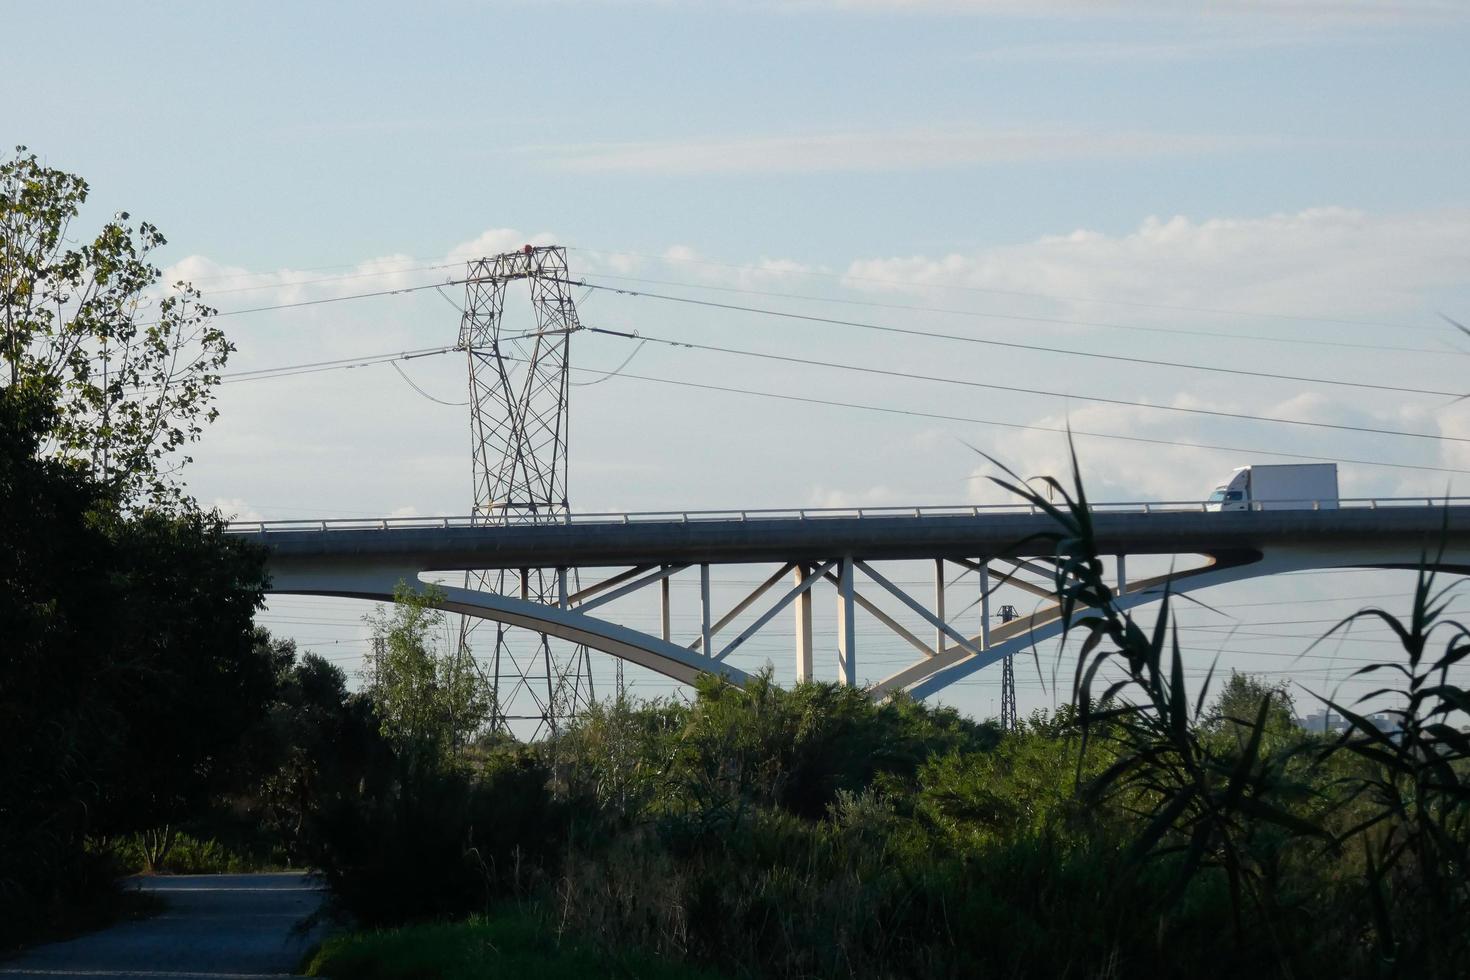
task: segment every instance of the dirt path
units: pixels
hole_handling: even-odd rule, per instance
[[[316,881],[300,873],[178,876],[138,879],[138,887],[163,897],[167,908],[150,918],[122,923],[88,935],[35,948],[14,959],[0,962],[0,977],[78,978],[82,980],[141,977],[216,980],[290,976],[319,935],[294,932],[295,925],[319,907],[324,894]]]

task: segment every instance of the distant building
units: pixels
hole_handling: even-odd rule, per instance
[[[1349,725],[1345,718],[1334,712],[1324,710],[1311,713],[1305,717],[1296,719],[1297,725],[1307,731],[1320,734],[1340,733],[1348,729]],[[1400,719],[1397,715],[1381,712],[1365,716],[1365,720],[1372,724],[1380,731],[1396,739],[1401,729]]]
[[[1322,734],[1341,732],[1347,728],[1347,721],[1335,712],[1324,710],[1310,713],[1304,717],[1295,719],[1298,726],[1307,731]]]
[[[1390,734],[1397,734],[1401,728],[1400,719],[1396,716],[1383,713],[1377,713],[1367,716],[1367,720],[1381,731]]]

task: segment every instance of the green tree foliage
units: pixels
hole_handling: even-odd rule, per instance
[[[1420,570],[1409,616],[1403,619],[1380,608],[1366,608],[1340,622],[1328,637],[1360,619],[1379,620],[1393,632],[1404,652],[1403,660],[1379,662],[1359,669],[1355,674],[1385,676],[1384,686],[1363,696],[1351,707],[1327,699],[1326,705],[1347,719],[1349,725],[1340,738],[1322,750],[1318,758],[1328,762],[1341,755],[1355,763],[1339,780],[1337,789],[1348,802],[1337,815],[1348,816],[1340,835],[1363,853],[1372,929],[1383,965],[1406,975],[1462,975],[1470,961],[1470,736],[1458,726],[1470,711],[1470,690],[1457,682],[1457,670],[1470,656],[1470,626],[1446,615],[1460,583],[1438,584],[1432,571]],[[1391,694],[1396,704],[1384,712],[1397,723],[1393,732],[1385,732],[1362,713],[1361,704]]]
[[[1213,704],[1200,719],[1201,733],[1222,739],[1225,746],[1245,747],[1255,731],[1255,719],[1263,717],[1262,746],[1267,752],[1299,744],[1301,731],[1296,721],[1294,696],[1288,682],[1268,683],[1254,676],[1233,671],[1222,686]]]
[[[238,739],[261,715],[275,685],[275,665],[252,643],[252,618],[265,588],[264,553],[257,546],[226,536],[218,515],[200,513],[177,484],[178,453],[212,416],[209,393],[229,348],[187,285],[160,299],[149,294],[160,275],[147,258],[164,240],[155,227],[118,217],[80,247],[71,247],[71,226],[87,196],[86,182],[21,155],[0,163],[0,775],[0,944],[46,925],[73,900],[109,876],[84,844],[89,837],[152,831],[153,852],[165,850],[172,826],[241,777]]]
[[[343,905],[371,924],[480,912],[499,898],[529,899],[561,930],[610,946],[636,946],[670,960],[711,965],[739,976],[844,977],[1008,976],[1121,977],[1461,978],[1470,959],[1470,791],[1466,791],[1470,739],[1453,724],[1470,705],[1452,670],[1470,658],[1470,629],[1445,617],[1449,594],[1424,576],[1408,620],[1368,609],[1399,636],[1405,655],[1364,669],[1398,679],[1369,697],[1395,697],[1398,732],[1388,734],[1351,707],[1330,704],[1352,727],[1336,740],[1298,729],[1290,689],[1242,674],[1190,685],[1168,601],[1147,626],[1118,608],[1092,535],[1082,485],[1031,502],[1057,519],[1052,542],[1069,629],[1080,641],[1072,704],[1006,732],[901,698],[879,703],[852,689],[807,683],[784,691],[763,674],[741,689],[707,678],[692,701],[605,701],[550,739],[530,747],[490,740],[449,752],[429,771],[397,762],[392,783],[343,802],[321,825],[322,863]]]
[[[294,641],[272,638],[266,629],[257,626],[254,639],[258,648],[267,648],[277,668],[275,696],[265,716],[247,738],[242,755],[252,763],[250,777],[229,801],[232,810],[248,814],[259,834],[288,863],[297,867],[310,862],[314,851],[313,827],[324,811],[343,798],[356,795],[367,782],[382,780],[391,767],[392,751],[380,735],[380,723],[368,697],[350,691],[343,670],[311,652],[297,657]]]
[[[84,875],[83,838],[169,825],[195,809],[237,777],[237,739],[264,710],[274,685],[273,665],[253,648],[251,620],[265,588],[262,553],[252,544],[226,537],[218,519],[196,513],[168,515],[151,512],[122,517],[111,490],[64,462],[36,453],[47,409],[9,386],[0,390],[0,499],[0,629],[0,792],[0,820],[6,845],[0,849],[0,897],[10,896],[31,914],[48,912],[44,898]]]
[[[46,166],[20,146],[14,158],[0,161],[0,354],[5,384],[57,407],[39,447],[49,455],[84,464],[95,481],[113,490],[122,503],[142,498],[157,505],[175,501],[182,495],[176,472],[190,460],[178,452],[201,436],[204,425],[213,420],[212,390],[233,348],[209,319],[214,313],[190,284],[178,282],[168,291],[155,291],[163,274],[149,259],[166,241],[158,229],[146,221],[133,226],[129,215],[121,212],[78,246],[73,227],[90,192],[83,178]]]
[[[1244,934],[1247,905],[1264,906],[1275,902],[1271,861],[1253,846],[1259,828],[1270,828],[1273,841],[1279,834],[1330,842],[1331,834],[1291,806],[1309,792],[1290,766],[1291,749],[1273,751],[1266,741],[1272,707],[1270,694],[1260,699],[1253,716],[1229,720],[1244,737],[1238,745],[1206,737],[1204,704],[1213,676],[1207,676],[1197,695],[1190,697],[1178,631],[1172,627],[1170,596],[1164,593],[1155,622],[1147,629],[1121,608],[1104,573],[1085,490],[1073,456],[1074,479],[1070,490],[1052,477],[1045,478],[1043,493],[994,460],[1008,476],[994,481],[1053,518],[1056,530],[1036,536],[1054,549],[1055,586],[1065,627],[1063,637],[1081,636],[1072,692],[1085,739],[1101,739],[1118,757],[1088,783],[1088,794],[1095,803],[1121,807],[1146,817],[1131,846],[1135,858],[1178,861],[1177,893],[1201,871],[1219,869],[1229,883],[1236,934]],[[1117,667],[1123,676],[1104,685],[1104,668]],[[1260,925],[1269,930],[1276,922],[1267,916]],[[1241,690],[1227,693],[1238,702]]]
[[[436,606],[443,600],[443,591],[429,585],[419,592],[401,581],[396,588],[390,613],[381,609],[367,620],[373,631],[373,651],[368,659],[365,682],[385,734],[400,751],[438,760],[465,745],[482,727],[493,709],[490,687],[468,652],[450,639],[444,615]]]

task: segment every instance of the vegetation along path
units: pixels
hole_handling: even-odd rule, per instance
[[[304,955],[319,937],[295,927],[319,907],[324,893],[314,879],[299,873],[278,874],[194,875],[137,879],[141,889],[162,898],[165,907],[153,917],[121,923],[89,935],[32,949],[13,960],[0,962],[0,977],[96,978],[100,977],[251,978],[294,974]]]

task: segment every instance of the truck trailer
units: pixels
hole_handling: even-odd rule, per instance
[[[1338,505],[1338,479],[1336,463],[1255,465],[1237,467],[1229,480],[1216,488],[1207,499],[1206,511],[1303,509],[1336,509]]]

